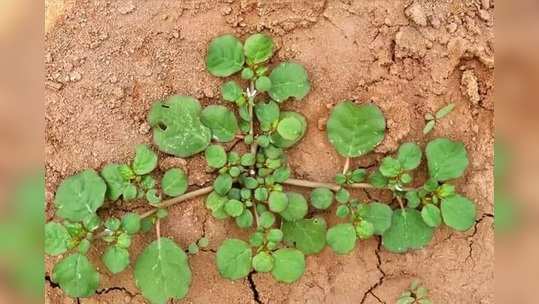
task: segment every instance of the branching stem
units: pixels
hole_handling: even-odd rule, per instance
[[[345,174],[348,172],[350,165],[350,158],[348,157],[346,157],[344,166],[342,174],[344,175]]]
[[[191,192],[186,193],[180,196],[167,200],[163,201],[159,206],[159,208],[167,208],[171,206],[190,199],[203,195],[207,194],[214,190],[212,186],[208,186]],[[145,218],[150,216],[154,214],[157,210],[157,208],[156,208],[141,214],[141,218]]]
[[[295,179],[289,179],[284,182],[285,184],[302,187],[313,188],[324,187],[334,191],[338,191],[342,186],[336,184],[330,183],[318,182],[305,180]],[[361,189],[370,188],[376,188],[372,185],[367,183],[357,183],[353,184],[346,184],[342,187],[349,188]]]

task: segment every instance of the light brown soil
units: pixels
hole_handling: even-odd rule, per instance
[[[372,101],[381,107],[388,121],[388,132],[383,144],[370,156],[352,161],[354,165],[368,166],[406,141],[427,142],[430,138],[443,136],[464,141],[472,161],[465,177],[458,182],[458,188],[478,204],[478,219],[475,228],[463,234],[442,229],[437,232],[431,245],[422,250],[400,255],[391,254],[379,248],[379,239],[361,242],[352,255],[337,256],[327,249],[319,255],[308,257],[306,273],[300,281],[291,285],[278,284],[267,274],[255,274],[249,279],[232,282],[219,277],[214,262],[214,250],[226,236],[246,236],[228,222],[216,221],[204,208],[202,198],[171,208],[169,219],[162,224],[164,233],[184,247],[204,234],[210,238],[211,249],[190,258],[194,279],[187,298],[177,303],[392,303],[413,278],[420,278],[431,291],[433,303],[494,303],[493,176],[493,85],[494,1],[434,0],[385,0],[367,1],[305,0],[141,1],[79,0],[64,6],[51,0],[49,6],[64,9],[50,14],[46,43],[46,143],[47,203],[51,203],[55,189],[62,179],[84,168],[99,168],[110,162],[124,162],[131,158],[136,144],[152,141],[145,117],[153,101],[175,93],[194,96],[204,104],[219,103],[219,80],[205,71],[204,58],[208,41],[219,34],[231,32],[243,37],[258,30],[271,33],[279,47],[275,61],[292,59],[305,65],[312,84],[312,91],[304,101],[287,103],[286,107],[301,112],[308,118],[309,128],[305,139],[289,152],[289,161],[297,177],[328,182],[343,164],[318,127],[320,120],[328,117],[328,106],[344,99],[362,102]],[[111,278],[97,257],[104,248],[97,248],[91,253],[102,274],[101,291],[90,299],[80,299],[80,303],[145,303],[133,284],[131,269]],[[456,103],[456,109],[427,136],[422,136],[423,116],[450,102]],[[193,184],[202,185],[212,180],[199,156],[187,163]],[[46,303],[76,303],[62,295],[60,289],[47,284]],[[136,238],[132,256],[136,256],[154,236],[150,233]],[[121,206],[126,210],[144,210],[142,203]],[[384,200],[380,193],[370,192],[371,198]],[[331,224],[337,221],[332,212],[326,212]],[[50,272],[54,259],[48,259],[46,270]],[[47,218],[53,217],[53,208],[48,208]],[[360,191],[357,196],[367,199]]]

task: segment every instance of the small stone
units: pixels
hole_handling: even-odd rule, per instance
[[[63,84],[59,82],[51,81],[46,81],[45,83],[46,87],[57,91],[61,90],[63,86]]]
[[[77,72],[78,71],[74,71],[69,74],[69,80],[73,82],[81,81],[82,77],[81,73]]]
[[[136,6],[130,1],[129,1],[124,4],[119,6],[118,9],[118,10],[122,15],[126,15],[132,12],[136,9]]]
[[[450,23],[447,27],[448,32],[451,33],[457,32],[456,31],[458,27],[459,26],[455,23]]]
[[[187,166],[187,162],[185,159],[177,157],[164,157],[159,163],[159,167],[161,171],[165,171],[172,168],[179,168],[183,169],[186,173],[188,173]]]
[[[207,87],[205,88],[204,88],[203,92],[205,96],[209,98],[213,98],[214,97],[214,93],[212,89],[213,88]]]
[[[490,0],[481,0],[482,8],[486,10],[490,8]]]
[[[119,87],[117,87],[113,89],[113,95],[118,99],[120,99],[125,96],[124,93],[124,92],[123,88]]]
[[[320,131],[324,131],[326,129],[327,119],[328,118],[322,118],[318,120],[318,125],[317,123],[318,128]]]
[[[429,19],[430,23],[434,29],[439,29],[441,26],[441,22],[439,18],[435,16],[431,16]]]
[[[490,19],[490,13],[489,15],[488,11],[482,9],[480,10],[479,11],[479,15],[480,19],[486,22],[488,22]]]
[[[53,58],[51,53],[49,51],[45,56],[45,63],[51,63],[53,62]]]
[[[116,76],[112,76],[111,78],[110,76],[109,82],[112,84],[114,84],[118,82],[118,80]]]
[[[391,20],[389,18],[385,18],[384,20],[384,24],[387,26],[391,26],[392,24]]]
[[[423,8],[418,2],[413,2],[409,7],[405,9],[405,15],[412,21],[418,25],[422,26],[426,26],[427,24],[427,18],[425,12]]]
[[[477,104],[480,100],[479,87],[477,79],[473,71],[474,70],[467,70],[463,72],[461,80],[461,88],[463,95],[467,97],[469,101],[473,103],[473,104]]]
[[[147,123],[145,122],[141,124],[139,128],[139,133],[143,135],[145,135],[149,133],[151,129],[150,125]]]
[[[180,35],[179,31],[175,30],[172,32],[172,36],[176,39],[177,39],[181,36]]]
[[[225,15],[229,15],[232,11],[232,8],[229,6],[225,6],[227,7],[223,7],[223,9],[221,11],[222,15],[227,16]]]

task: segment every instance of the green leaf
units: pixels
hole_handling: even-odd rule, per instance
[[[244,206],[242,202],[238,200],[232,199],[227,202],[226,202],[224,207],[227,214],[233,217],[237,217],[241,215],[242,214],[244,210]]]
[[[296,248],[308,255],[318,253],[322,251],[326,244],[326,222],[320,218],[315,218],[313,219],[304,219],[292,222],[285,221],[282,226],[282,230],[284,234],[284,240],[288,242],[293,242]]]
[[[116,246],[109,246],[106,250],[102,257],[103,262],[107,268],[111,273],[116,274],[122,272],[129,264],[129,253],[126,249]]]
[[[335,197],[338,202],[342,204],[343,204],[347,203],[350,199],[350,192],[343,188],[341,188],[335,193]]]
[[[412,249],[419,249],[424,247],[431,241],[433,234],[433,229],[425,224],[421,216],[420,212],[414,209],[405,208],[404,210],[398,210],[394,212],[391,227],[385,231],[382,237],[382,244],[389,252],[402,253]]]
[[[292,141],[298,138],[302,134],[303,128],[302,121],[295,116],[291,116],[283,119],[279,122],[277,127],[277,131],[284,139]]]
[[[258,33],[252,35],[246,39],[244,47],[244,53],[247,58],[248,63],[253,64],[259,64],[264,62],[270,59],[273,53],[273,42],[271,37],[265,34]]]
[[[183,250],[171,240],[167,238],[162,237],[151,243],[139,256],[136,262],[134,271],[135,283],[142,293],[142,295],[152,303],[158,303],[163,304],[172,299],[181,299],[186,296],[191,282],[191,271],[188,262],[187,256]]]
[[[255,83],[255,87],[258,91],[262,92],[266,92],[270,90],[272,85],[270,78],[265,76],[262,76],[258,78]]]
[[[323,188],[318,188],[314,189],[311,193],[311,204],[317,209],[325,210],[326,209],[330,207],[333,201],[333,193],[330,189],[321,187]]]
[[[440,213],[440,209],[436,206],[432,204],[428,204],[423,207],[421,211],[421,215],[425,223],[429,226],[434,228],[438,227],[441,223],[442,219]]]
[[[398,154],[398,159],[401,165],[403,170],[412,170],[417,168],[421,164],[422,153],[420,148],[417,144],[413,143],[404,143],[399,147]]]
[[[157,166],[158,158],[157,154],[153,151],[145,144],[136,146],[136,152],[132,167],[133,171],[138,175],[144,175],[149,173],[154,170]]]
[[[396,304],[412,304],[416,301],[415,300],[414,298],[410,296],[405,296],[407,297],[402,297],[397,300]]]
[[[441,207],[442,216],[445,224],[454,229],[460,231],[465,231],[471,228],[475,224],[476,208],[474,203],[465,197],[458,195],[453,196],[449,197],[442,200]]]
[[[440,119],[452,112],[455,107],[455,103],[451,103],[438,110],[435,114],[436,119]]]
[[[383,176],[388,177],[395,177],[399,175],[401,170],[401,166],[400,161],[391,157],[385,157],[382,161],[381,166],[380,164],[379,170],[382,174]]]
[[[87,257],[79,253],[75,253],[63,259],[55,265],[52,271],[52,281],[60,285],[61,289],[70,297],[76,298],[77,297],[88,297],[94,295],[99,285],[99,275],[94,266],[90,262]]]
[[[209,167],[218,169],[223,167],[226,165],[227,161],[227,155],[225,149],[220,145],[211,145],[206,149],[205,154],[205,156],[207,163]]]
[[[193,243],[189,244],[187,249],[188,253],[193,255],[198,253],[200,249],[196,243]]]
[[[367,239],[373,236],[375,231],[375,227],[374,226],[371,222],[364,220],[361,221],[361,222],[356,225],[355,230],[358,237],[363,240]]]
[[[235,136],[238,131],[238,123],[236,117],[233,112],[232,112],[224,106],[220,105],[210,105],[203,110],[201,114],[201,119],[204,125],[211,129],[212,133],[212,137],[216,140],[220,142],[229,142],[233,140]]]
[[[364,181],[367,175],[367,173],[366,169],[361,168],[353,171],[350,177],[351,181],[354,183],[359,183]]]
[[[188,177],[182,169],[178,168],[173,168],[166,171],[162,179],[161,183],[162,189],[165,194],[169,196],[174,197],[184,194],[186,192],[188,185]]]
[[[435,126],[436,122],[435,120],[431,120],[427,122],[423,130],[423,134],[425,135],[431,132]]]
[[[386,187],[388,183],[388,179],[379,171],[381,170],[374,170],[369,176],[369,183],[373,185],[374,187],[378,188],[382,188]]]
[[[374,234],[378,235],[382,235],[391,225],[393,214],[393,210],[386,204],[376,202],[372,202],[365,206],[364,212],[361,216],[363,219],[373,224],[374,228]]]
[[[128,183],[125,187],[122,193],[123,199],[127,201],[135,199],[137,196],[138,190],[136,186],[134,184]]]
[[[148,190],[154,188],[156,184],[156,180],[151,176],[150,175],[146,175],[141,177],[141,185],[143,189]]]
[[[254,71],[250,68],[246,67],[245,69],[244,67],[241,73],[241,78],[245,80],[251,80],[254,76]]]
[[[307,73],[303,66],[295,63],[286,62],[278,65],[271,73],[269,77],[272,84],[271,88],[268,93],[272,99],[278,102],[282,102],[293,96],[297,101],[302,99],[307,95],[310,90],[310,85]]]
[[[268,201],[269,209],[273,212],[274,212],[278,213],[284,211],[287,207],[289,202],[286,193],[278,191],[272,191],[269,196],[269,203]]]
[[[221,92],[223,99],[227,101],[234,102],[243,96],[243,92],[241,88],[235,81],[232,80],[225,83],[221,86]]]
[[[145,196],[147,201],[151,204],[154,205],[156,205],[160,203],[162,199],[161,198],[156,189],[151,189],[147,191]]]
[[[219,219],[223,219],[228,217],[228,216],[224,210],[224,205],[228,202],[228,198],[224,196],[219,195],[216,191],[210,193],[206,199],[206,207],[212,211],[212,215],[216,218]]]
[[[274,261],[274,267],[272,271],[272,275],[277,281],[287,283],[292,283],[299,279],[303,274],[305,270],[305,258],[304,254],[300,251],[295,249],[288,248],[284,248],[278,250],[273,253]]]
[[[55,222],[49,222],[45,224],[44,233],[44,250],[46,254],[55,256],[63,253],[67,251],[68,247],[71,237],[66,228],[62,224]]]
[[[278,229],[270,229],[267,234],[267,237],[268,241],[273,242],[281,242],[283,239],[284,234],[283,234],[282,230]]]
[[[326,237],[328,245],[338,254],[346,254],[352,251],[355,247],[357,239],[355,229],[353,225],[349,223],[339,224],[330,228],[327,232],[327,236]]]
[[[202,123],[200,118],[201,108],[199,101],[191,97],[174,95],[170,97],[165,101],[158,101],[153,104],[148,117],[149,123],[153,129],[154,142],[162,152],[174,155],[180,157],[188,157],[205,150],[209,143],[211,138],[211,130]]]
[[[268,211],[266,211],[260,213],[259,221],[259,225],[264,228],[268,228],[272,226],[275,222],[275,215],[272,213]]]
[[[237,226],[244,229],[249,228],[253,225],[254,219],[254,218],[250,210],[245,209],[241,214],[241,215],[236,217],[235,220]]]
[[[124,215],[121,220],[121,223],[123,230],[129,234],[134,234],[138,232],[140,230],[141,226],[141,217],[137,213],[129,212]]]
[[[81,221],[95,213],[97,209],[103,205],[106,191],[106,185],[102,178],[93,170],[85,170],[64,180],[60,185],[57,190],[54,203],[57,210],[57,215],[65,219],[75,222]]]
[[[279,132],[273,133],[272,138],[271,138],[275,146],[282,148],[288,148],[296,144],[305,134],[307,127],[307,122],[304,116],[296,112],[281,112],[280,117],[280,121],[287,120],[290,118],[300,123],[301,127],[299,130],[295,129],[292,133],[297,135],[296,139],[292,140],[287,139],[282,136]]]
[[[250,245],[243,241],[236,239],[226,239],[217,250],[216,261],[218,270],[222,277],[229,279],[234,280],[246,277],[251,270],[252,262],[252,251]]]
[[[346,205],[339,205],[336,210],[336,216],[340,218],[344,218],[348,216],[350,213],[350,208]]]
[[[454,141],[444,138],[438,138],[428,143],[426,150],[426,156],[427,158],[430,177],[439,181],[443,181],[460,177],[463,173],[468,165],[468,159],[466,150],[463,143]]]
[[[282,218],[287,221],[294,221],[302,219],[307,215],[308,209],[308,204],[306,200],[302,194],[294,192],[287,192],[286,195],[288,199],[288,203],[286,208],[280,212]]]
[[[212,40],[208,47],[206,62],[207,69],[212,75],[220,77],[227,77],[241,70],[243,67],[245,59],[243,51],[243,47],[240,41],[232,35],[229,34],[217,37]]]
[[[255,113],[257,118],[261,125],[262,130],[269,131],[272,127],[274,123],[278,120],[280,116],[280,111],[279,106],[276,102],[270,101],[268,103],[260,102],[255,105]]]
[[[407,201],[407,207],[410,208],[414,209],[418,207],[421,201],[420,199],[417,191],[408,191],[405,195],[405,197]]]
[[[106,194],[108,199],[114,201],[118,199],[122,194],[125,188],[129,183],[122,175],[120,172],[118,164],[107,164],[101,171],[101,175],[105,181],[107,186]]]
[[[383,139],[386,125],[384,116],[379,108],[375,104],[356,105],[350,101],[344,101],[333,108],[327,123],[327,130],[329,141],[335,148],[340,155],[347,157],[357,157],[365,154],[373,150]]]
[[[274,265],[274,260],[273,256],[266,252],[259,252],[259,253],[255,255],[252,261],[252,265],[254,270],[258,272],[264,273],[269,272],[273,269]]]

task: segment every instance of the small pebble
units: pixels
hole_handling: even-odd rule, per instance
[[[482,8],[485,9],[485,10],[490,8],[490,0],[481,0]]]
[[[228,15],[232,12],[232,8],[229,6],[225,6],[227,7],[224,7],[221,11],[224,16]]]
[[[490,13],[489,15],[488,11],[482,9],[480,10],[479,11],[479,16],[481,20],[488,22],[490,19]]]
[[[448,25],[447,28],[447,29],[449,33],[453,33],[457,30],[458,26],[456,23],[452,23]]]
[[[76,82],[81,80],[82,76],[79,72],[75,71],[74,71],[69,74],[69,80],[73,82]]]

